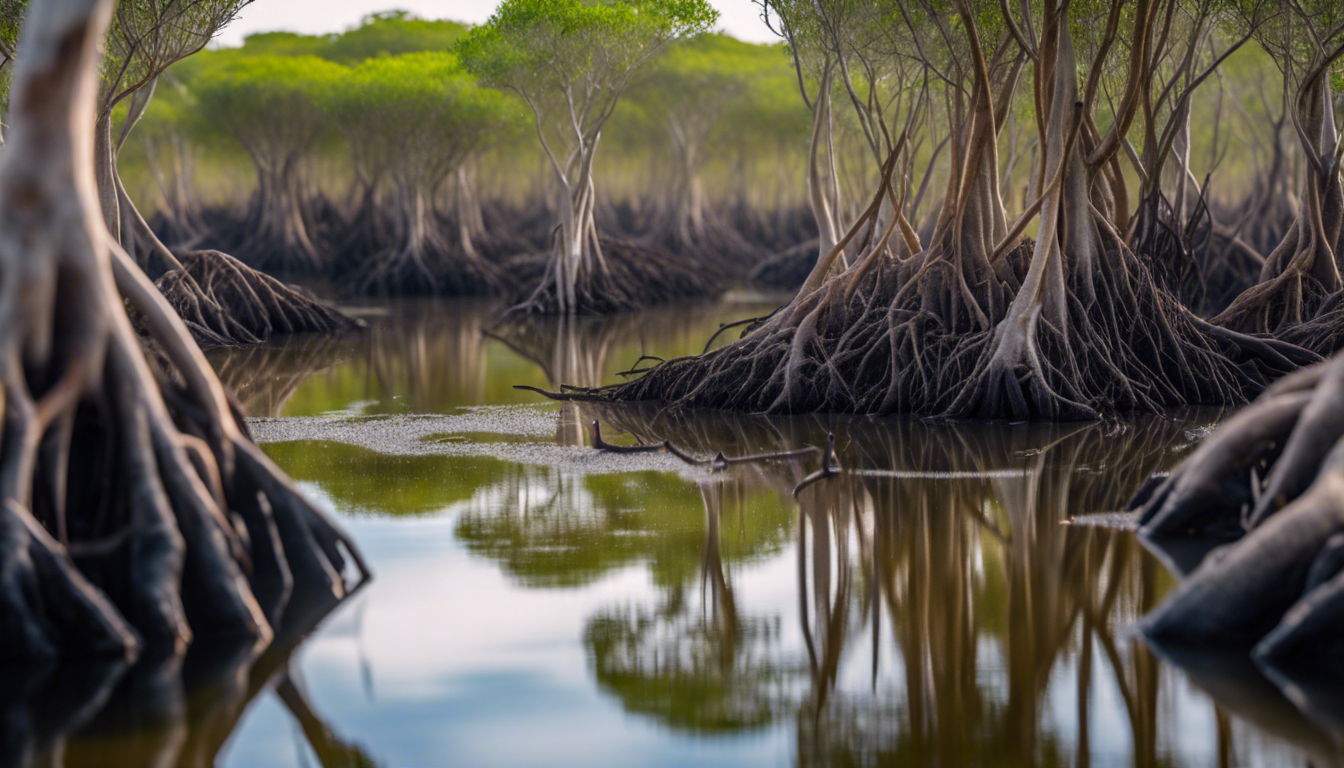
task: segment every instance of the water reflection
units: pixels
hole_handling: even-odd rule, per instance
[[[244,412],[249,415],[272,417],[281,415],[293,394],[310,376],[333,369],[347,360],[351,352],[346,339],[338,336],[305,335],[294,337],[285,337],[267,344],[242,347],[216,348],[208,356],[221,381],[233,394]]]
[[[748,727],[774,717],[792,719],[799,763],[1027,764],[1064,762],[1086,764],[1091,757],[1125,755],[1133,765],[1203,764],[1183,750],[1177,725],[1190,703],[1176,677],[1129,635],[1129,624],[1155,604],[1172,580],[1136,543],[1132,534],[1109,525],[1080,524],[1096,512],[1118,509],[1139,481],[1189,447],[1181,424],[1157,419],[1127,427],[930,427],[915,421],[877,422],[673,417],[661,412],[624,409],[592,413],[646,441],[667,439],[703,452],[730,442],[742,453],[786,450],[820,442],[835,429],[844,474],[803,489],[793,529],[796,625],[773,632],[742,633],[730,576],[713,553],[703,557],[699,584],[718,585],[684,606],[687,584],[671,586],[659,603],[606,610],[591,620],[587,638],[599,682],[621,694],[629,710],[657,716],[676,728]],[[765,485],[784,496],[799,478],[800,467],[786,464],[749,470],[718,481],[722,487]],[[1253,758],[1268,745],[1243,727],[1223,724],[1209,746],[1221,755]],[[724,514],[716,495],[704,495],[706,552],[718,545],[718,521]],[[1282,731],[1283,736],[1316,753],[1318,731]],[[780,641],[780,633],[801,637],[801,647]]]
[[[0,750],[6,766],[208,766],[216,763],[242,717],[259,697],[272,690],[301,727],[308,747],[324,766],[371,766],[377,764],[359,744],[342,739],[326,724],[297,680],[293,658],[305,638],[342,602],[315,596],[292,599],[270,645],[194,643],[185,656],[140,659],[133,665],[118,664],[11,668],[3,670],[5,682],[0,690]]]
[[[742,518],[728,523],[730,541],[740,542],[726,548],[722,515],[724,494],[742,490],[739,485],[721,481],[700,482],[699,494],[704,510],[698,576],[689,575],[666,585],[660,600],[652,606],[628,604],[604,608],[588,620],[583,636],[599,686],[619,697],[629,711],[655,716],[671,727],[699,733],[734,731],[765,725],[778,718],[792,682],[803,671],[780,651],[781,629],[778,617],[740,611],[725,557],[735,560],[744,553],[740,550]],[[743,510],[740,496],[733,506]]]
[[[226,384],[233,388],[250,416],[301,416],[353,409],[365,414],[442,413],[466,406],[537,402],[537,395],[513,389],[516,384],[555,390],[565,383],[593,386],[610,381],[644,353],[683,354],[698,351],[720,321],[761,312],[758,305],[672,307],[638,314],[605,318],[548,318],[498,324],[498,308],[486,303],[407,301],[369,309],[367,331],[332,339],[297,338],[256,347],[214,349],[208,356]],[[582,432],[572,420],[560,426],[557,438],[565,445],[581,444]]]
[[[647,315],[626,318],[565,316],[553,318],[524,317],[510,320],[494,327],[489,333],[524,358],[536,364],[544,374],[548,391],[560,391],[562,387],[596,388],[605,383],[608,354],[616,337],[633,331],[637,334],[650,319]],[[586,431],[580,420],[579,407],[575,402],[561,403],[556,436],[557,445],[581,446],[586,444]]]
[[[1170,589],[1175,578],[1137,543],[1116,511],[1149,473],[1178,460],[1218,414],[1198,413],[1125,425],[939,426],[912,420],[753,417],[569,404],[557,420],[557,442],[582,447],[588,420],[599,418],[610,441],[670,439],[694,453],[740,455],[822,445],[833,431],[843,473],[792,494],[817,461],[737,465],[729,471],[582,471],[580,464],[537,465],[507,447],[527,437],[475,434],[444,437],[502,446],[490,455],[392,456],[331,442],[292,442],[265,446],[279,464],[346,519],[381,577],[368,592],[358,663],[348,636],[320,632],[292,680],[275,671],[273,705],[289,710],[310,752],[326,764],[363,763],[374,753],[389,764],[872,764],[1276,765],[1327,762],[1339,719],[1326,691],[1279,692],[1216,661],[1186,670],[1153,656],[1129,630]],[[492,328],[489,313],[474,307],[426,305],[394,308],[342,354],[305,365],[236,359],[245,405],[257,415],[440,413],[467,406],[538,401],[512,385],[607,384],[644,354],[694,353],[720,320],[751,312],[722,310]],[[263,764],[291,762],[262,738],[275,730],[253,718],[235,738]],[[32,732],[30,754],[60,751],[36,724],[61,718],[15,714],[7,731]],[[75,707],[64,720],[85,723],[47,731],[91,733],[90,716]]]
[[[469,551],[490,558],[519,583],[531,587],[580,586],[634,563],[646,565],[655,583],[672,588],[689,583],[700,566],[705,516],[700,493],[676,475],[649,472],[626,474],[572,475],[552,467],[515,466],[496,483],[483,489],[459,512],[455,532]],[[732,561],[756,559],[783,547],[789,510],[779,499],[757,492],[744,501],[753,507],[754,514],[733,529],[719,555]]]

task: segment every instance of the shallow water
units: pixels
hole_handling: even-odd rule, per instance
[[[1330,737],[1258,675],[1231,659],[1188,671],[1163,663],[1135,638],[1132,624],[1174,585],[1174,577],[1138,544],[1119,508],[1146,475],[1177,460],[1218,416],[1204,412],[1118,425],[938,426],[911,419],[767,418],[554,404],[513,386],[610,383],[642,354],[695,353],[721,321],[761,314],[761,305],[679,307],[626,319],[562,321],[491,331],[488,307],[426,302],[370,313],[371,330],[358,338],[214,352],[212,361],[236,391],[268,453],[353,533],[376,572],[375,582],[333,611],[307,641],[248,668],[193,651],[182,674],[173,665],[125,670],[34,671],[29,685],[9,684],[3,732],[20,766],[63,753],[66,764],[379,765],[722,765],[898,763],[912,765],[1297,765],[1329,759]],[[697,456],[738,456],[826,445],[833,432],[841,473],[793,490],[821,465],[820,455],[736,464],[723,471],[685,464],[664,453],[610,454],[587,448],[593,418],[611,443],[671,441]]]

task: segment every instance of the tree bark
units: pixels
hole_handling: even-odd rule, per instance
[[[307,503],[250,440],[222,387],[176,313],[108,233],[96,181],[94,105],[99,45],[111,15],[113,0],[44,0],[29,7],[22,38],[25,54],[14,73],[10,145],[0,161],[0,558],[0,656],[132,655],[141,647],[177,653],[195,636],[230,635],[266,640],[291,591],[342,596],[350,587],[339,574],[352,557],[363,579],[369,574],[355,547],[322,513]],[[157,346],[168,374],[152,368],[126,311],[129,306]],[[265,592],[266,555],[283,566],[290,590]]]

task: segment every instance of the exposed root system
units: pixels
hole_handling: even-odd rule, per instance
[[[574,275],[562,275],[566,262],[553,257],[548,260],[539,280],[512,299],[510,313],[531,314],[607,314],[635,310],[681,300],[716,296],[724,288],[723,275],[690,262],[678,259],[630,243],[604,239],[601,245],[601,260],[595,267],[585,269]]]
[[[648,400],[746,411],[908,413],[957,417],[1060,420],[1087,419],[1120,412],[1154,412],[1182,404],[1243,404],[1275,379],[1319,357],[1296,346],[1210,325],[1190,313],[1129,248],[1113,223],[1122,195],[1117,177],[1098,183],[1095,169],[1106,167],[1105,146],[1113,159],[1120,143],[1085,131],[1067,10],[1051,11],[1053,73],[1037,72],[1037,81],[1053,80],[1053,108],[1042,123],[1043,179],[1040,196],[1010,228],[1002,211],[994,138],[1002,123],[990,94],[1006,104],[1021,65],[1005,61],[997,78],[978,61],[972,108],[953,140],[955,164],[941,213],[926,246],[905,219],[905,193],[898,195],[891,182],[907,140],[903,133],[883,166],[880,187],[865,213],[818,263],[792,303],[734,343],[702,355],[665,361],[634,382],[584,393],[589,397],[623,401]],[[958,5],[974,53],[980,44],[968,7]],[[1039,214],[1039,235],[1033,243],[1021,239],[1026,224]]]
[[[193,251],[177,255],[184,269],[167,272],[155,284],[178,313],[199,343],[207,345],[253,344],[282,334],[305,333],[335,333],[359,327],[358,322],[274,278],[251,268],[229,255],[218,251]]]
[[[1033,312],[1019,324],[966,335],[955,327],[967,323],[966,311],[949,322],[923,305],[945,301],[935,264],[915,283],[912,264],[884,262],[858,283],[839,279],[800,299],[735,342],[703,355],[669,360],[628,384],[590,393],[594,397],[613,400],[655,400],[744,411],[950,414],[960,416],[1026,418],[1084,418],[1121,411],[1153,411],[1186,403],[1234,404],[1250,399],[1277,377],[1316,358],[1290,345],[1235,333],[1201,322],[1156,284],[1144,266],[1116,240],[1113,259],[1103,260],[1102,287],[1076,285],[1068,293],[1068,324],[1063,329]]]
[[[169,654],[182,651],[192,638],[212,635],[267,641],[292,594],[341,596],[369,574],[355,547],[323,513],[306,501],[252,440],[182,320],[127,253],[111,246],[94,191],[91,126],[99,44],[115,4],[108,0],[74,0],[31,5],[22,41],[26,54],[14,75],[10,144],[0,164],[0,497],[0,657],[129,656],[142,648]],[[128,317],[128,306],[162,356],[170,376],[156,374]],[[207,273],[201,281],[227,305],[229,297]]]
[[[1255,647],[1256,663],[1277,674],[1342,674],[1338,629],[1344,614],[1344,420],[1344,357],[1338,357],[1284,378],[1253,404],[1225,423],[1161,483],[1143,505],[1140,519],[1144,536],[1154,543],[1182,536],[1218,534],[1244,537],[1209,554],[1163,605],[1145,620],[1144,631],[1159,645],[1181,647]]]

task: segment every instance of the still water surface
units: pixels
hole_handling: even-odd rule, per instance
[[[238,394],[269,454],[352,532],[376,572],[375,582],[334,611],[310,638],[263,669],[242,669],[227,698],[210,686],[181,685],[175,706],[137,704],[133,676],[111,679],[106,688],[44,679],[75,712],[54,718],[27,699],[5,716],[34,763],[63,748],[67,764],[220,764],[228,766],[687,765],[1320,765],[1332,755],[1330,736],[1252,672],[1230,661],[1193,674],[1160,662],[1133,636],[1132,624],[1174,585],[1174,577],[1110,516],[1149,472],[1174,463],[1218,416],[1206,413],[1116,425],[982,426],[825,417],[778,419],[553,404],[512,386],[610,383],[641,356],[697,352],[720,322],[762,313],[744,304],[686,307],[619,319],[563,321],[492,330],[487,306],[403,303],[370,316],[371,330],[358,338],[217,351],[211,360]],[[597,454],[583,426],[596,417],[612,442],[671,440],[697,455],[742,455],[824,445],[833,431],[843,473],[792,492],[820,459],[748,463],[717,473],[660,456]]]

